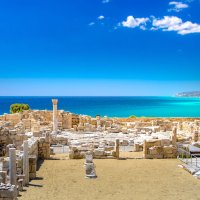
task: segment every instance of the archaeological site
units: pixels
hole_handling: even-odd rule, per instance
[[[57,99],[52,99],[52,111],[48,110],[29,110],[14,114],[5,114],[0,117],[0,200],[8,200],[27,199],[31,185],[33,186],[32,181],[39,179],[38,175],[46,160],[59,165],[62,155],[68,163],[72,160],[82,163],[80,167],[82,171],[81,179],[89,182],[98,183],[103,177],[101,170],[100,160],[107,162],[113,163],[113,171],[116,166],[126,165],[126,159],[129,162],[148,162],[160,160],[164,162],[169,162],[177,160],[176,166],[180,168],[180,172],[190,176],[189,178],[199,181],[200,175],[200,119],[196,118],[122,118],[111,118],[104,116],[98,116],[94,117],[66,112],[62,110],[58,110],[59,103]],[[35,191],[35,196],[39,195],[40,187]],[[63,199],[55,195],[53,199]],[[73,179],[72,174],[66,181]],[[70,169],[73,170],[73,164]],[[42,187],[46,188],[44,183]],[[29,199],[38,199],[33,197]],[[66,163],[66,171],[68,166]],[[133,168],[137,165],[133,164]],[[104,170],[105,175],[107,170]],[[53,178],[56,179],[56,174]],[[114,179],[111,174],[111,179]]]

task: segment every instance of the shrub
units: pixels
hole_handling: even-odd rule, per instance
[[[138,118],[134,115],[132,115],[128,118]]]
[[[10,107],[10,112],[11,114],[16,113],[20,113],[24,111],[25,110],[29,110],[30,108],[28,104],[12,104]]]

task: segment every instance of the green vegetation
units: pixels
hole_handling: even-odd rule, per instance
[[[132,116],[129,116],[129,118],[138,118],[134,115],[130,115]]]
[[[11,114],[16,113],[20,113],[24,111],[25,110],[29,110],[30,108],[28,104],[12,104],[10,107],[10,112]]]

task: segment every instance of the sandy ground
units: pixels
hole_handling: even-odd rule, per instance
[[[139,159],[117,160],[112,159],[108,160],[94,160],[96,167],[98,178],[93,180],[85,179],[84,160],[66,160],[64,155],[62,155],[60,160],[45,160],[42,164],[37,174],[38,179],[31,181],[30,186],[24,189],[28,190],[23,192],[18,200],[101,200],[147,200],[200,200],[200,180],[196,179],[187,172],[178,167],[179,161],[175,159],[167,160],[149,160]]]

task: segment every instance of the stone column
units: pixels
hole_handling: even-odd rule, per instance
[[[10,184],[12,185],[16,185],[16,149],[14,148],[10,148],[9,151],[9,170]]]
[[[86,158],[85,166],[86,172],[86,178],[97,178],[96,172],[95,170],[95,166],[93,162],[93,156],[91,152],[87,152],[85,156]]]
[[[139,149],[139,145],[140,144],[136,143],[134,145],[134,150],[135,152],[139,152],[140,148]]]
[[[23,152],[24,150],[23,159],[23,173],[25,176],[25,182],[24,180],[25,185],[28,185],[29,181],[29,162],[28,147],[28,141],[26,141],[28,140],[24,141],[23,146]]]
[[[115,145],[116,155],[116,159],[119,159],[119,139],[117,139]]]
[[[179,130],[182,131],[183,129],[183,123],[181,122],[179,122]]]
[[[176,146],[177,138],[177,127],[174,127],[172,131],[172,145]]]
[[[58,100],[56,99],[52,99],[53,107],[53,132],[56,133],[57,133],[58,127],[57,111],[57,106]]]
[[[194,129],[193,125],[190,125],[190,127],[191,135],[193,133]]]
[[[192,135],[192,138],[193,142],[198,142],[199,138],[199,134],[198,131],[194,131]]]
[[[148,151],[147,147],[147,143],[145,139],[143,145],[143,157],[146,158],[147,158]]]

